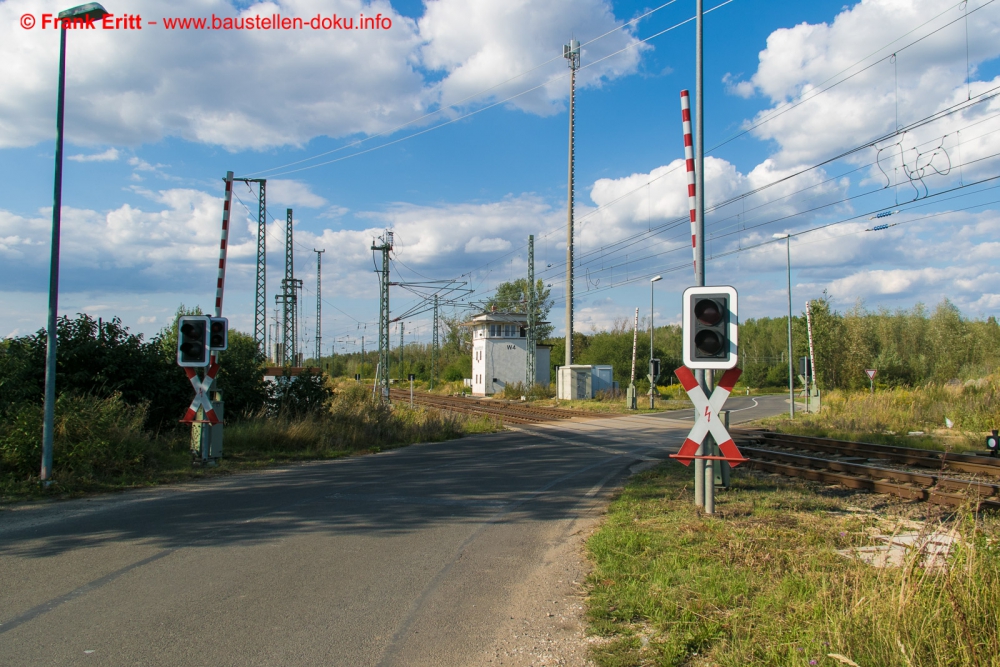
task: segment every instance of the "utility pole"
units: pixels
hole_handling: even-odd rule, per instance
[[[403,378],[404,350],[404,322],[400,319],[399,326],[400,337],[399,350],[399,379],[402,380]]]
[[[525,390],[529,392],[537,380],[536,363],[536,357],[537,347],[535,335],[536,320],[535,322],[536,302],[534,260],[534,236],[529,234],[528,247],[527,333],[526,379],[525,384]]]
[[[319,250],[313,249],[317,256],[317,275],[316,298],[316,325],[315,348],[315,356],[317,364],[321,364],[321,275],[322,263],[321,258],[325,250]]]
[[[696,54],[695,147],[695,191],[696,225],[695,254],[696,258],[695,279],[696,286],[705,286],[705,233],[704,216],[705,200],[704,177],[704,120],[703,49],[703,0],[696,0]],[[714,509],[714,473],[712,461],[704,459],[695,459],[695,504],[705,507],[706,513],[712,513]],[[695,377],[707,395],[711,395],[713,380],[712,371],[696,370]],[[697,456],[705,456],[713,451],[714,443],[709,435],[703,441],[697,452]]]
[[[569,119],[569,149],[568,172],[567,219],[567,267],[566,290],[566,324],[565,365],[570,366],[573,362],[573,220],[574,197],[574,151],[575,129],[575,73],[580,66],[581,58],[580,43],[574,39],[563,48],[563,57],[568,60],[571,71],[570,86]]]
[[[382,253],[382,268],[379,272],[380,288],[379,352],[379,359],[376,383],[381,386],[380,400],[389,402],[389,378],[388,374],[389,342],[389,254],[393,247],[393,232],[387,230],[380,239],[381,245],[375,245],[374,240],[371,249]]]
[[[431,358],[430,389],[433,390],[436,377],[437,366],[436,365],[439,340],[438,336],[439,324],[439,298],[437,294],[434,295],[433,320]]]

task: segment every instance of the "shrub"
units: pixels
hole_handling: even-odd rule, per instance
[[[53,455],[54,476],[56,480],[68,476],[84,480],[121,476],[139,472],[147,466],[152,452],[152,439],[142,429],[147,417],[145,404],[129,405],[117,394],[104,398],[88,395],[63,395],[58,396],[55,408]],[[10,413],[9,418],[0,424],[0,467],[7,476],[22,480],[37,477],[40,468],[43,407],[34,403],[23,403]]]
[[[285,375],[276,379],[270,402],[270,411],[272,415],[278,415],[286,417],[294,417],[317,413],[323,410],[333,394],[332,389],[327,385],[323,374],[315,374],[307,370],[296,377]],[[356,385],[356,389],[361,389],[361,385]]]

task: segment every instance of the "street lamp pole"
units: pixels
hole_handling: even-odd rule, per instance
[[[653,349],[654,339],[654,291],[653,289],[654,283],[662,279],[662,275],[658,275],[650,280],[651,288],[650,334],[650,409],[654,409],[655,382],[655,378],[652,373],[654,353]]]
[[[88,19],[99,20],[108,13],[99,3],[88,3],[59,13],[60,31],[60,47],[57,98],[56,139],[50,270],[50,275],[44,396],[42,458],[40,479],[44,485],[50,483],[53,456],[55,392],[57,364],[57,322],[62,181],[66,40],[66,23],[75,20]]]
[[[773,234],[774,238],[784,238],[786,241],[786,263],[788,306],[788,323],[787,327],[788,343],[788,365],[790,408],[790,418],[794,419],[794,378],[792,350],[792,304],[790,274],[790,234]]]

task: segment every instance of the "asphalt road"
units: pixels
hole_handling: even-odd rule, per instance
[[[730,424],[734,425],[788,412],[789,400],[787,395],[768,395],[752,397],[746,396],[730,395],[722,409],[730,411]],[[663,417],[678,420],[693,421],[693,411],[689,410],[662,413]],[[804,405],[796,402],[796,408],[804,410]]]
[[[601,507],[608,492],[636,463],[668,457],[688,431],[683,422],[644,415],[539,426],[441,443],[417,445],[375,455],[303,465],[90,499],[20,507],[0,512],[0,665],[463,665],[480,663],[518,586],[538,568],[547,549],[565,539],[576,518]],[[745,412],[767,410],[761,400]]]

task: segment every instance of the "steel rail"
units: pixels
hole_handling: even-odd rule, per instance
[[[1000,459],[968,454],[962,454],[931,450],[849,441],[843,441],[826,438],[792,435],[763,431],[737,431],[740,435],[773,446],[784,446],[789,448],[840,455],[853,455],[868,459],[875,458],[901,464],[934,469],[948,469],[962,472],[1000,477]]]

